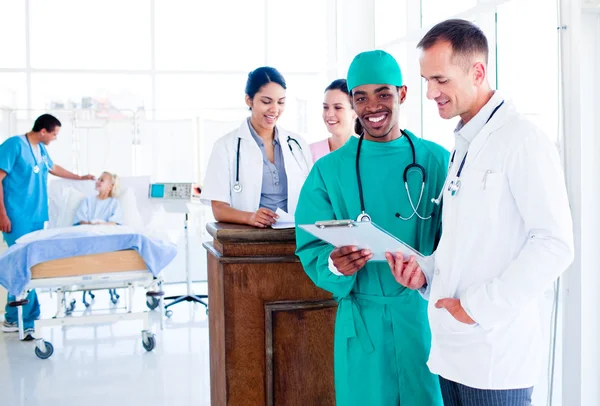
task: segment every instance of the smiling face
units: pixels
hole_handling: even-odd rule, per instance
[[[269,131],[273,130],[278,119],[285,109],[286,90],[280,85],[274,82],[270,82],[260,88],[252,99],[246,94],[246,102],[252,111],[251,123],[256,127],[256,130],[263,129]]]
[[[45,145],[49,145],[52,141],[56,140],[61,128],[60,126],[55,126],[53,130],[48,132],[45,128],[40,131],[40,142],[44,144]]]
[[[112,189],[113,185],[114,185],[112,176],[105,172],[97,179],[96,184],[96,189],[99,193],[100,194],[109,194]]]
[[[366,140],[370,137],[375,140],[390,140],[399,137],[400,133],[398,125],[399,119],[400,105],[405,101],[407,89],[405,85],[398,89],[394,86],[377,84],[373,85],[366,85],[358,86],[352,90],[352,100],[355,111],[362,125],[366,132],[365,136]]]
[[[323,119],[329,133],[336,136],[345,137],[353,134],[353,130],[356,114],[352,108],[348,94],[338,89],[333,89],[325,92],[325,95],[323,105]]]
[[[486,72],[484,63],[478,60],[470,61],[455,57],[451,44],[446,41],[441,41],[422,51],[420,59],[421,75],[427,82],[427,98],[436,102],[440,116],[446,120],[460,115],[465,123],[471,118],[478,99],[478,89],[484,81]]]

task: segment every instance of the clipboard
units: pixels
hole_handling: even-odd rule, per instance
[[[299,225],[299,227],[316,237],[336,247],[349,246],[356,246],[360,249],[368,249],[373,253],[373,257],[370,261],[387,261],[385,257],[385,252],[401,252],[407,258],[414,255],[418,263],[426,262],[426,257],[415,249],[389,233],[372,222],[359,222],[351,220],[332,220],[330,221],[319,221],[314,224],[304,225]]]

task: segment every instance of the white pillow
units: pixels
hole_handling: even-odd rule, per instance
[[[139,230],[144,227],[144,223],[141,216],[137,206],[137,203],[134,191],[132,188],[128,188],[121,192],[115,199],[119,201],[123,215],[123,224]]]
[[[57,228],[68,227],[73,226],[76,215],[79,208],[81,204],[82,200],[86,198],[85,194],[73,188],[68,188],[65,193],[64,205],[60,209],[55,224],[49,225],[49,228]]]
[[[95,195],[95,182],[91,180],[82,181],[52,178],[48,183],[49,215],[49,219],[48,228],[55,228],[60,227],[59,223],[64,224],[66,215],[64,212],[68,205],[68,200],[71,193],[71,189],[82,194],[87,197]],[[76,210],[73,214],[73,218],[68,220],[70,223],[75,218]]]

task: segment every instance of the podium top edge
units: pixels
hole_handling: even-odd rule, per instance
[[[206,226],[208,233],[216,240],[223,242],[256,242],[254,243],[270,242],[295,243],[295,229],[261,229],[245,225],[225,223],[217,222],[219,223],[208,223]]]

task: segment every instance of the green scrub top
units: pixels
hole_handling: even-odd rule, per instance
[[[443,404],[437,376],[430,373],[426,364],[429,353],[431,338],[427,315],[427,303],[417,292],[406,289],[396,282],[387,262],[370,262],[353,276],[338,276],[330,271],[327,261],[334,247],[297,227],[297,253],[307,274],[316,285],[330,292],[339,303],[335,327],[334,354],[335,383],[337,405],[371,405],[434,406]],[[366,211],[375,223],[424,254],[429,255],[433,252],[441,234],[441,208],[430,200],[437,197],[444,183],[448,167],[449,153],[439,145],[419,138],[407,131],[408,135],[414,143],[417,163],[425,168],[427,178],[418,212],[424,218],[433,213],[432,219],[423,220],[415,216],[406,222],[395,216],[409,217],[413,212],[404,185],[402,175],[406,166],[413,162],[411,147],[405,136],[386,143],[363,140],[360,155],[360,170]],[[358,138],[351,138],[344,146],[317,161],[303,186],[295,216],[296,224],[312,224],[318,221],[337,219],[356,219],[361,212],[356,170]],[[408,176],[409,188],[414,205],[418,202],[422,184],[421,173],[412,170]]]

